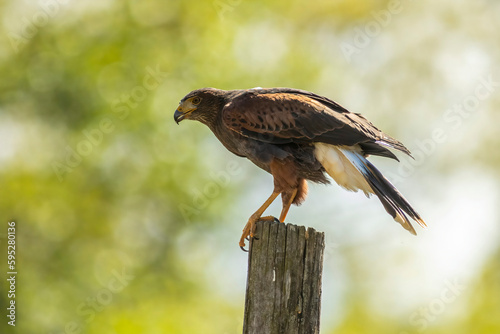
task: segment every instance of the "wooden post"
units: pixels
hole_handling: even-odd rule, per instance
[[[281,223],[257,222],[256,237],[250,243],[243,334],[319,334],[322,271],[324,244],[324,233],[316,231],[312,228]]]

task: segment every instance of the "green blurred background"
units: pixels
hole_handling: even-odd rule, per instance
[[[492,0],[463,2],[443,1],[271,1],[227,0],[205,1],[103,0],[0,1],[2,20],[0,45],[0,211],[1,276],[5,278],[7,221],[17,221],[17,326],[6,325],[7,285],[3,278],[0,287],[0,333],[241,333],[247,260],[236,244],[245,221],[271,192],[271,177],[244,160],[229,154],[204,125],[188,122],[177,127],[172,117],[179,100],[191,90],[208,86],[224,89],[283,86],[305,89],[330,97],[354,112],[361,112],[377,126],[404,142],[414,153],[415,161],[401,156],[401,164],[377,158],[371,159],[398,186],[430,226],[415,238],[394,223],[377,200],[344,191],[337,186],[311,186],[309,199],[301,208],[292,208],[287,222],[314,227],[327,233],[322,311],[322,333],[500,333],[500,136],[499,60],[500,2]],[[279,203],[270,207],[269,214],[279,214]]]

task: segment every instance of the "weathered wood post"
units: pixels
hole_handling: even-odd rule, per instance
[[[312,228],[280,223],[258,222],[256,232],[257,239],[253,239],[250,243],[243,334],[319,334],[322,271],[324,244],[324,233],[316,231]]]

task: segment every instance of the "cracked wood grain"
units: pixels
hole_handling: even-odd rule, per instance
[[[281,223],[257,222],[256,238],[250,241],[244,324],[243,334],[319,334],[321,293],[321,286],[324,245],[324,233],[316,231],[312,228]]]

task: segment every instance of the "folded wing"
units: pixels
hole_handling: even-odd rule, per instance
[[[312,93],[299,90],[287,89],[275,89],[249,90],[235,98],[222,109],[222,121],[225,126],[245,136],[258,140],[275,144],[296,143],[308,143],[321,142],[334,145],[343,145],[350,146],[359,144],[365,155],[371,154],[397,159],[395,155],[386,148],[393,148],[410,155],[410,153],[403,144],[382,132],[360,114],[352,113],[330,100]]]

